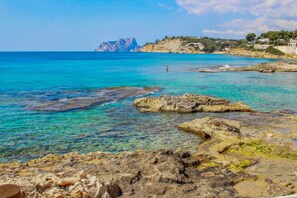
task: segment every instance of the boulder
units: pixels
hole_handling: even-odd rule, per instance
[[[190,122],[186,122],[179,125],[177,127],[181,130],[199,135],[200,137],[201,138],[205,140],[209,139],[217,133],[227,133],[232,135],[236,135],[236,136],[240,134],[240,122],[235,121],[231,120],[215,118],[207,117],[200,119],[196,119]]]

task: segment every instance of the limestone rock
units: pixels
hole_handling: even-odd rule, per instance
[[[182,96],[175,96],[163,95],[157,98],[151,97],[140,98],[135,100],[133,104],[137,107],[143,112],[177,112],[182,113],[203,112],[212,112],[216,113],[223,112],[252,112],[251,108],[246,105],[242,103],[232,103],[226,99],[209,96],[192,94],[186,94]]]
[[[27,109],[36,111],[49,112],[61,112],[73,110],[78,109],[83,109],[87,108],[108,102],[115,101],[130,97],[135,97],[140,95],[149,94],[152,92],[159,91],[160,89],[156,87],[112,87],[112,88],[85,90],[77,91],[79,90],[69,90],[53,91],[33,93],[29,92],[25,93],[19,97],[24,98],[23,103]]]
[[[297,72],[297,63],[293,62],[274,62],[270,63],[262,63],[257,65],[245,67],[225,67],[223,66],[219,67],[207,68],[191,69],[191,71],[200,72],[209,72],[207,73],[216,72],[234,72],[251,71],[255,71],[263,73],[283,72]]]
[[[200,119],[196,119],[190,122],[186,122],[176,126],[180,129],[184,131],[193,133],[199,135],[202,139],[206,140],[211,138],[216,133],[230,133],[233,135],[239,135],[240,133],[240,129],[239,131],[240,126],[240,122],[229,120],[216,118],[207,117]]]
[[[101,43],[97,49],[95,49],[95,51],[100,52],[138,52],[140,48],[140,45],[139,47],[135,38],[127,38],[125,39],[120,39],[116,41],[110,41]]]

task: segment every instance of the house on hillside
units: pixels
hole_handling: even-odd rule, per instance
[[[192,43],[194,42],[186,44],[186,48],[188,46],[194,46],[192,47],[199,48],[201,50],[202,50],[206,47],[201,43],[200,42],[196,43]]]
[[[295,39],[290,39],[290,41],[287,46],[275,46],[275,48],[285,53],[290,54],[297,54],[297,40]]]
[[[272,45],[264,44],[256,44],[255,43],[254,48],[260,50],[264,50],[271,46]]]
[[[264,43],[269,43],[270,39],[269,41],[269,38],[262,38],[258,39],[259,42]]]

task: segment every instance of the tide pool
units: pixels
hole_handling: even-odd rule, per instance
[[[47,113],[29,110],[24,107],[23,103],[27,94],[67,91],[88,90],[118,86],[132,86],[136,87],[151,86],[159,86],[163,91],[152,93],[153,97],[162,94],[180,95],[186,93],[195,93],[211,95],[228,99],[233,102],[242,101],[258,111],[273,111],[287,109],[297,111],[297,73],[280,73],[266,74],[254,72],[228,73],[199,73],[191,72],[187,69],[222,65],[239,66],[253,65],[264,62],[271,62],[276,60],[209,54],[199,54],[195,55],[185,54],[133,53],[60,52],[34,52],[16,53],[0,53],[0,162],[15,160],[23,161],[42,156],[48,153],[64,153],[75,151],[82,153],[95,151],[118,152],[139,149],[176,149],[195,150],[200,141],[197,136],[179,131],[175,126],[182,122],[205,116],[207,114],[146,113],[142,113],[131,104],[135,98],[126,98],[122,100],[106,103],[86,109],[63,112]],[[166,64],[169,68],[169,72],[166,72]]]

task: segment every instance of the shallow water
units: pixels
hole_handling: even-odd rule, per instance
[[[44,93],[49,92],[53,93],[65,90],[71,91],[118,86],[158,86],[162,88],[161,92],[152,94],[157,95],[166,93],[176,95],[188,92],[213,95],[226,98],[234,102],[241,101],[246,103],[256,110],[263,111],[272,111],[286,109],[297,111],[297,73],[283,73],[265,74],[253,72],[233,73],[197,73],[186,71],[190,68],[205,67],[221,65],[242,66],[255,64],[272,60],[209,54],[201,55],[142,53],[83,53],[78,52],[74,53],[0,53],[0,161],[20,160],[22,161],[41,156],[48,153],[64,153],[72,151],[77,151],[83,153],[100,150],[100,151],[115,152],[128,151],[136,149],[156,149],[161,148],[174,149],[181,148],[194,151],[199,142],[198,137],[177,130],[174,126],[184,121],[188,121],[206,115],[200,114],[152,113],[140,113],[132,104],[134,97],[103,104],[87,109],[63,112],[47,113],[28,110],[24,107],[25,97],[21,97],[24,93],[33,92]],[[169,65],[169,73],[166,72],[166,65]]]

